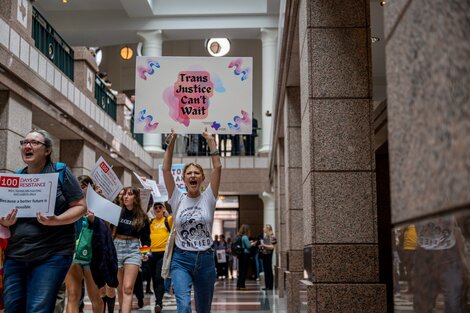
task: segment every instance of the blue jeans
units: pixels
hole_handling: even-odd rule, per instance
[[[64,280],[72,261],[72,255],[68,256],[53,256],[46,260],[41,262],[23,262],[6,259],[4,266],[4,293],[3,293],[5,309],[5,313],[50,313],[54,311],[57,295],[61,285]]]
[[[175,247],[171,263],[170,271],[177,302],[177,313],[191,313],[191,289],[194,284],[194,289],[196,309],[198,313],[210,313],[216,277],[214,255],[214,250],[211,248],[203,252],[188,251]]]

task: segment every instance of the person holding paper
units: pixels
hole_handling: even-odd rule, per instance
[[[188,163],[183,170],[183,180],[188,192],[184,194],[176,188],[171,170],[173,153],[177,135],[173,129],[171,134],[167,139],[168,146],[164,156],[162,171],[165,184],[169,198],[168,202],[173,209],[175,235],[175,245],[170,266],[170,274],[172,278],[177,304],[177,313],[191,312],[191,289],[193,285],[196,308],[197,312],[210,312],[216,278],[214,252],[212,245],[212,230],[216,201],[219,189],[222,167],[219,155],[213,135],[204,130],[202,135],[206,141],[210,150],[213,168],[211,174],[210,183],[203,191],[202,186],[205,179],[204,172],[201,166],[195,163]]]
[[[68,167],[62,169],[57,187],[54,215],[46,216],[40,211],[35,218],[16,218],[17,209],[13,209],[7,216],[0,218],[0,224],[10,228],[11,234],[8,246],[5,252],[6,260],[4,266],[4,291],[5,313],[29,312],[42,313],[49,313],[54,311],[57,294],[71,264],[75,248],[75,233],[74,224],[85,212],[85,201],[79,183]],[[27,165],[19,174],[41,174],[57,172],[56,163],[52,162],[51,156],[53,143],[49,134],[43,130],[32,130],[20,142],[22,159]]]
[[[85,262],[74,259],[65,279],[67,294],[67,302],[66,313],[78,313],[80,299],[82,292],[82,282],[84,279],[88,296],[92,304],[92,309],[94,313],[102,313],[104,308],[104,304],[100,296],[96,280],[97,279],[101,285],[106,281],[111,284],[111,282],[117,280],[116,275],[117,268],[108,265],[115,263],[115,252],[113,252],[114,259],[110,260],[102,260],[109,255],[101,250],[112,248],[114,251],[114,246],[110,247],[102,244],[101,240],[106,240],[107,236],[111,237],[109,229],[99,218],[94,216],[92,212],[88,210],[87,220],[89,224],[89,228],[94,230],[92,240],[93,249],[92,254],[92,259],[94,262]],[[97,185],[94,184],[92,178],[86,175],[82,175],[78,177],[81,188],[86,196],[89,185],[96,190]],[[76,238],[78,239],[82,226],[82,220],[76,221]],[[92,263],[96,270],[92,271]]]
[[[122,313],[131,313],[134,284],[142,262],[148,260],[148,255],[141,255],[140,246],[150,246],[150,230],[147,216],[142,209],[139,189],[132,187],[125,187],[122,199],[122,210],[118,225],[113,231],[115,237],[114,242],[117,253],[119,270],[118,275],[119,282],[118,291],[118,299]]]

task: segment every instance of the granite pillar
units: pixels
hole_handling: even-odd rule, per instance
[[[284,272],[287,268],[287,264],[288,236],[285,215],[286,217],[285,196],[285,188],[284,143],[284,139],[280,138],[278,141],[276,153],[276,172],[275,182],[276,190],[276,215],[278,218],[276,223],[278,226],[276,233],[278,241],[275,253],[277,253],[279,257],[278,281],[279,291],[279,296],[284,297]]]
[[[414,304],[417,312],[429,311],[446,303],[445,311],[468,312],[470,305],[467,298],[464,305],[464,291],[468,291],[468,272],[461,270],[470,258],[470,251],[464,247],[470,240],[470,151],[470,52],[469,21],[470,3],[466,1],[418,1],[389,1],[385,7],[384,20],[386,43],[386,65],[388,101],[388,120],[390,172],[391,212],[395,238],[408,238],[412,233],[417,239],[417,250],[412,250],[414,263],[412,280],[399,275],[394,276],[396,299],[406,297],[410,290],[414,289]],[[446,290],[442,298],[437,296],[433,290]],[[400,245],[394,245],[395,253],[406,247]]]
[[[95,76],[98,71],[98,67],[94,58],[89,50],[85,47],[74,47],[74,82],[76,87],[86,96],[92,99],[96,98],[95,97]]]
[[[6,91],[0,91],[0,144],[3,149],[3,153],[0,154],[0,172],[13,172],[25,166],[24,162],[22,161],[19,141],[23,139],[32,128],[32,110],[31,105],[26,103],[19,96],[12,92]]]
[[[132,185],[132,172],[127,169],[123,167],[114,167],[113,169],[120,180],[124,187],[127,187]]]
[[[301,89],[301,129],[303,200],[303,208],[304,232],[304,250],[311,259],[306,262],[311,268],[306,268],[315,289],[315,297],[308,297],[308,307],[316,313],[341,312],[386,313],[385,287],[379,283],[377,232],[375,192],[375,167],[374,163],[371,92],[371,79],[369,2],[365,0],[345,1],[333,1],[301,0],[299,6],[299,29]]]
[[[14,30],[20,34],[28,43],[34,45],[34,42],[31,35],[32,33],[32,5],[30,0],[2,0],[0,7],[0,14]]]
[[[303,214],[302,189],[298,187],[302,177],[301,140],[300,103],[300,91],[299,87],[287,87],[283,116],[284,133],[285,187],[285,204],[287,214],[283,217],[286,221],[287,234],[288,238],[287,263],[286,282],[287,308],[289,312],[298,312],[300,309],[299,279],[303,278]],[[295,285],[294,289],[290,288]],[[298,279],[298,281],[293,280]]]
[[[95,165],[97,157],[95,151],[94,147],[90,146],[89,144],[82,140],[61,140],[60,151],[60,161],[66,163],[72,172],[75,176],[86,175],[90,175],[91,171]]]

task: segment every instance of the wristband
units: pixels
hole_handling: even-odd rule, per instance
[[[212,156],[219,155],[219,150],[217,148],[213,151],[210,151],[209,155],[210,154]]]

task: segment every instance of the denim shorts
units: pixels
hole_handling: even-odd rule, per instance
[[[136,265],[140,267],[142,262],[142,259],[140,251],[140,242],[138,239],[126,240],[115,239],[114,244],[116,249],[118,262],[118,267],[121,268],[127,264],[132,264]]]

